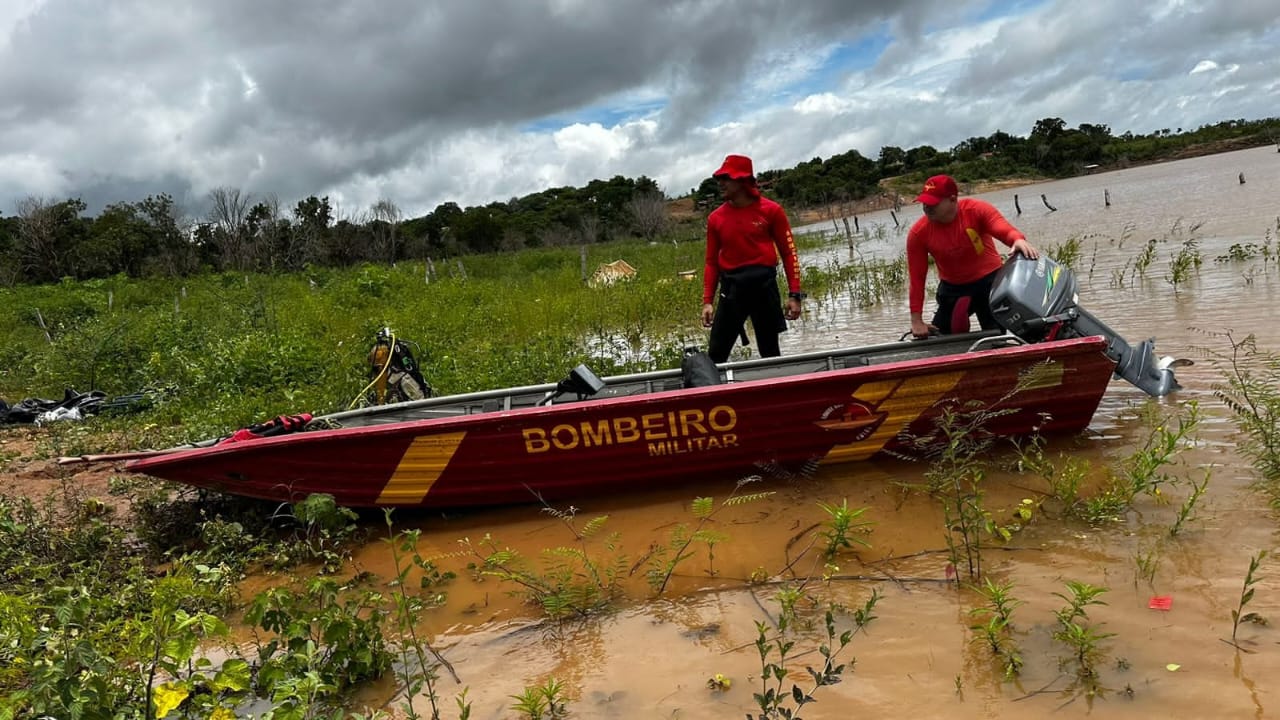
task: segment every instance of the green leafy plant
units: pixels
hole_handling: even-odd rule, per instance
[[[1066,516],[1077,515],[1082,507],[1081,489],[1091,470],[1088,460],[1061,452],[1055,460],[1045,456],[1045,439],[1037,433],[1024,442],[1015,444],[1018,457],[1016,468],[1019,472],[1037,475],[1044,481],[1047,487],[1046,494],[1056,502],[1057,511]]]
[[[847,498],[837,505],[819,502],[819,506],[829,515],[820,534],[826,541],[824,555],[827,560],[833,560],[843,549],[852,549],[855,544],[864,547],[871,547],[861,536],[869,532],[874,523],[860,520],[868,508],[849,508]]]
[[[1133,266],[1133,272],[1136,276],[1145,278],[1147,270],[1156,258],[1156,250],[1158,241],[1153,237],[1147,243],[1141,252],[1136,256]]]
[[[1260,349],[1253,334],[1238,340],[1228,331],[1206,333],[1211,337],[1227,341],[1229,348],[1226,352],[1213,349],[1206,350],[1214,366],[1224,378],[1224,383],[1215,386],[1214,393],[1231,411],[1236,424],[1244,436],[1239,448],[1250,459],[1261,476],[1261,487],[1270,496],[1273,506],[1280,508],[1280,354]]]
[[[1097,663],[1106,655],[1101,643],[1115,634],[1102,632],[1088,622],[1087,609],[1093,606],[1105,606],[1106,602],[1098,598],[1108,589],[1084,583],[1067,580],[1066,584],[1069,594],[1053,593],[1068,603],[1065,607],[1054,612],[1058,625],[1053,634],[1054,638],[1068,647],[1071,651],[1078,677],[1090,683],[1095,682],[1098,676]]]
[[[970,615],[982,621],[971,627],[987,645],[1002,664],[1005,678],[1012,679],[1020,673],[1024,663],[1021,654],[1012,633],[1012,619],[1013,611],[1024,603],[1012,595],[1013,583],[1009,581],[997,583],[987,576],[980,585],[974,586],[975,590],[981,594],[987,604],[970,610]]]
[[[774,595],[779,607],[779,624],[794,627],[799,621],[798,609],[800,600],[806,597],[803,584],[786,584]]]
[[[658,596],[664,592],[679,566],[695,554],[692,549],[695,543],[703,543],[708,549],[708,572],[714,575],[714,546],[729,540],[727,534],[709,527],[714,521],[715,516],[728,507],[734,507],[757,501],[772,496],[774,492],[742,493],[743,488],[759,479],[754,476],[749,476],[739,480],[730,494],[718,506],[711,497],[698,497],[690,504],[690,511],[695,521],[692,527],[682,522],[671,530],[666,544],[656,547],[649,559],[650,568],[646,575],[649,584]]]
[[[982,550],[984,537],[992,536],[1007,540],[1012,534],[1012,527],[996,522],[984,505],[983,482],[986,476],[986,454],[994,444],[994,437],[986,427],[992,420],[1008,412],[999,408],[1000,402],[987,405],[977,402],[961,404],[952,402],[944,406],[935,424],[935,431],[929,435],[915,439],[915,444],[924,451],[931,464],[924,473],[925,488],[942,503],[946,541],[950,563],[957,573],[966,572],[970,582],[976,581],[982,574]]]
[[[1149,586],[1154,584],[1154,580],[1160,564],[1162,548],[1158,541],[1154,546],[1146,547],[1140,545],[1134,556],[1135,572],[1135,588],[1139,580],[1145,581]]]
[[[564,695],[564,685],[555,678],[549,678],[543,685],[527,687],[519,694],[510,697],[515,701],[511,708],[526,720],[557,720],[568,717],[568,702]]]
[[[293,546],[296,550],[293,559],[319,562],[325,572],[333,573],[341,568],[346,559],[343,549],[352,539],[358,531],[358,516],[348,508],[337,506],[334,496],[326,493],[310,494],[303,500],[291,506],[289,515],[297,524]],[[276,553],[277,558],[290,556],[283,553]]]
[[[1131,508],[1136,497],[1145,494],[1163,502],[1162,487],[1177,484],[1177,479],[1168,473],[1167,468],[1173,464],[1184,447],[1194,442],[1201,418],[1198,402],[1191,401],[1185,404],[1185,412],[1155,417],[1152,422],[1153,426],[1142,446],[1126,457],[1112,473],[1110,480],[1100,493],[1086,500],[1080,514],[1091,522],[1097,523],[1116,518]]]
[[[854,637],[875,619],[874,610],[881,596],[874,589],[867,601],[852,613],[853,627],[837,633],[836,608],[828,608],[824,615],[826,639],[817,649],[823,660],[822,668],[805,667],[814,685],[807,691],[796,684],[786,686],[787,668],[797,641],[791,637],[792,626],[785,613],[780,613],[776,638],[770,639],[770,626],[763,622],[756,622],[757,636],[755,645],[761,662],[760,691],[752,694],[760,713],[756,714],[748,713],[748,720],[798,720],[800,708],[816,701],[814,695],[820,688],[839,682],[848,664],[839,661],[839,656],[848,646]]]
[[[1191,486],[1191,491],[1181,505],[1174,523],[1170,528],[1169,532],[1171,536],[1177,536],[1181,531],[1185,523],[1194,518],[1194,509],[1208,488],[1211,472],[1207,469],[1202,479],[1198,482],[1194,479],[1187,480]]]
[[[1189,281],[1192,275],[1199,270],[1203,260],[1198,247],[1198,240],[1192,236],[1186,238],[1178,251],[1171,260],[1166,280],[1174,289],[1176,294],[1179,287]]]
[[[1071,236],[1067,240],[1047,248],[1046,254],[1062,265],[1074,270],[1082,257],[1082,238],[1078,236]]]
[[[578,527],[576,523],[576,507],[566,511],[544,508],[546,512],[558,518],[574,537],[575,544],[543,549],[541,567],[537,567],[515,549],[500,546],[488,533],[476,544],[467,537],[459,541],[463,551],[478,561],[471,565],[478,577],[493,577],[516,586],[512,593],[540,606],[547,615],[553,618],[589,615],[608,606],[620,589],[620,584],[628,570],[627,558],[620,549],[620,537],[616,532],[604,536],[603,529],[609,516],[598,516]],[[603,535],[599,549],[590,544]]]
[[[1262,246],[1256,243],[1233,243],[1225,254],[1216,256],[1214,259],[1216,263],[1234,262],[1242,262],[1254,259],[1258,257],[1262,254]]]
[[[1257,613],[1251,612],[1246,613],[1245,608],[1253,599],[1255,590],[1254,585],[1261,579],[1256,574],[1267,555],[1267,551],[1260,551],[1250,559],[1250,563],[1243,582],[1237,608],[1233,609],[1231,613],[1233,626],[1230,643],[1238,648],[1237,637],[1239,627],[1242,622],[1263,622],[1262,618]]]
[[[443,606],[447,600],[444,587],[457,577],[451,571],[440,572],[433,561],[422,557],[417,548],[421,532],[417,529],[396,534],[394,530],[391,508],[383,512],[389,535],[384,541],[390,549],[396,573],[390,584],[392,591],[392,616],[400,636],[398,647],[400,661],[394,668],[405,690],[403,709],[408,720],[418,720],[424,717],[415,706],[415,698],[424,694],[429,707],[428,719],[437,720],[441,718],[440,696],[437,687],[439,679],[438,667],[446,667],[452,674],[452,667],[428,640],[420,635],[417,629],[422,614]],[[469,719],[471,708],[464,689],[456,698],[460,720]],[[419,593],[410,594],[408,590],[410,573],[417,569]]]
[[[255,628],[255,647],[258,664],[256,675],[258,692],[277,701],[287,701],[295,705],[339,693],[363,681],[380,677],[390,668],[392,659],[382,630],[384,598],[379,593],[345,587],[329,577],[316,577],[298,592],[285,587],[269,589],[257,595],[245,611],[244,620]],[[300,686],[295,684],[313,674],[315,681],[305,686],[309,691],[301,695],[292,695]],[[259,631],[266,631],[265,639]]]

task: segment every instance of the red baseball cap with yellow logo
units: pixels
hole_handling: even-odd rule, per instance
[[[922,193],[915,199],[921,203],[932,206],[946,199],[958,196],[958,189],[954,179],[946,175],[935,175],[925,182]]]

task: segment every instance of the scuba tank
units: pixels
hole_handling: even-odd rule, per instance
[[[375,342],[368,355],[371,383],[377,405],[432,397],[433,391],[421,373],[420,367],[408,342],[397,338],[389,328],[383,327],[377,334]]]

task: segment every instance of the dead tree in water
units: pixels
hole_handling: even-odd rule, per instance
[[[1104,189],[1104,202],[1106,207],[1111,207],[1111,201],[1109,191],[1109,189]]]
[[[854,224],[854,228],[855,232],[860,232],[858,216],[855,213],[853,217]]]
[[[894,211],[890,210],[891,216],[895,224],[895,228],[900,227],[900,223]]]
[[[1052,212],[1056,212],[1057,208],[1051,205],[1047,199],[1046,195],[1042,193],[1041,196],[1042,201],[1046,207]]]
[[[1016,193],[1014,196],[1014,202],[1015,206],[1016,214],[1020,216],[1022,212],[1019,201],[1018,195]]]

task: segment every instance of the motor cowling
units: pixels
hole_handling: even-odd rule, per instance
[[[995,277],[990,296],[990,304],[994,318],[1003,328],[1027,342],[1039,342],[1051,337],[1060,339],[1081,337],[1102,336],[1107,340],[1106,354],[1116,362],[1115,374],[1155,397],[1161,397],[1180,387],[1170,366],[1172,359],[1158,360],[1155,354],[1154,339],[1147,339],[1135,347],[1101,321],[1078,305],[1078,285],[1073,271],[1043,254],[1035,261],[1016,253],[1009,257]]]

